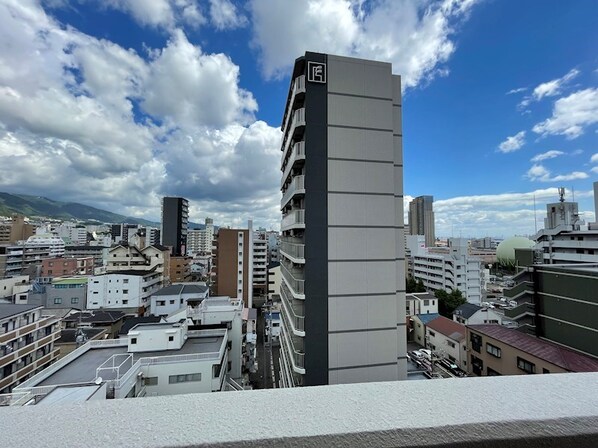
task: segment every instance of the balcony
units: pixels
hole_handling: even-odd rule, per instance
[[[293,371],[300,374],[305,374],[304,359],[304,351],[296,348],[295,342],[301,342],[300,338],[294,337],[289,331],[289,327],[288,323],[285,319],[284,313],[282,313],[281,339],[285,347],[281,347],[281,351],[285,351],[291,361]]]
[[[302,240],[298,238],[287,237],[283,237],[280,244],[279,251],[280,253],[293,262],[297,264],[305,264],[305,245],[301,243]]]
[[[287,133],[284,134],[282,146],[283,157],[286,158],[290,150],[291,144],[295,139],[299,139],[299,132],[296,131],[305,126],[305,109],[301,108],[294,111],[292,120],[291,125]]]
[[[283,167],[283,173],[281,183],[281,188],[285,183],[291,170],[296,162],[305,160],[305,143],[303,141],[294,143],[290,156],[288,160],[285,165],[286,152],[281,155],[281,167]]]
[[[286,191],[283,195],[281,202],[281,210],[283,210],[289,201],[296,195],[301,194],[305,194],[305,175],[298,175],[292,179],[288,186]]]
[[[288,287],[283,283],[280,290],[283,307],[287,315],[291,327],[290,329],[298,336],[305,337],[304,324],[304,311],[302,301],[294,301]]]
[[[285,231],[293,229],[305,229],[305,211],[300,209],[294,209],[287,214],[283,216],[281,223],[281,231]]]
[[[304,290],[304,279],[302,270],[296,269],[291,269],[286,266],[284,262],[281,262],[280,266],[283,279],[283,282],[286,284],[293,296],[295,298],[303,300],[305,299]]]
[[[510,309],[505,309],[504,312],[505,317],[507,317],[511,319],[516,320],[520,319],[526,315],[535,316],[535,308],[533,303],[523,303],[518,306],[514,308]]]
[[[194,394],[61,405],[58,409],[69,418],[51,418],[46,406],[9,407],[2,409],[3,445],[12,448],[40,447],[40,434],[46,447],[99,445],[155,448],[205,446],[251,447],[298,446],[317,447],[333,446],[352,448],[372,446],[398,447],[479,448],[504,447],[548,448],[567,447],[590,448],[596,446],[598,432],[598,373],[580,374],[529,375],[420,381],[409,381],[249,391],[242,392]],[[266,419],[247,418],[247,409],[268,415]],[[173,418],[164,418],[165,409],[185,409]],[[443,412],[448,402],[463,412]],[[135,428],[116,432],[115,428]],[[277,411],[269,412],[274,402]],[[512,399],[505,400],[505,390]]]
[[[53,316],[48,317],[44,317],[36,322],[29,324],[3,334],[0,334],[0,344],[3,344],[7,342],[18,338],[37,330],[59,322],[61,320]]]
[[[512,300],[515,300],[521,296],[525,294],[533,294],[534,290],[533,283],[528,281],[523,281],[512,288],[504,291],[504,296]]]
[[[293,106],[296,98],[299,94],[305,93],[305,75],[301,75],[294,79],[291,89],[291,94],[290,99],[287,105],[283,119],[283,123],[282,128],[283,132],[285,132],[289,122],[289,119],[292,115]]]

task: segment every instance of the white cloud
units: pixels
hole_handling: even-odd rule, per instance
[[[596,167],[591,168],[591,171],[598,174],[598,166]]]
[[[551,176],[551,172],[542,165],[538,164],[534,164],[526,173],[526,177],[533,181],[549,182],[560,181],[569,181],[574,180],[585,179],[589,177],[587,173],[577,171],[566,174]]]
[[[596,153],[591,156],[590,161],[592,163],[598,163],[598,153]]]
[[[589,88],[572,93],[566,97],[561,98],[556,101],[554,105],[551,117],[533,127],[533,132],[543,135],[564,135],[569,139],[573,139],[578,137],[583,134],[585,127],[598,123],[598,88]]]
[[[565,154],[564,152],[556,150],[551,150],[544,153],[538,154],[531,159],[531,162],[540,162],[544,160],[552,159]]]
[[[404,88],[414,87],[420,83],[449,73],[444,65],[456,49],[453,38],[457,21],[465,17],[477,0],[448,0],[421,2],[414,0],[381,0],[366,6],[363,1],[351,0],[311,0],[306,3],[293,0],[252,0],[250,4],[253,21],[253,43],[259,49],[263,72],[267,78],[284,76],[297,58],[306,51],[314,51],[368,58],[392,62],[394,72],[402,75]]]
[[[544,97],[555,96],[561,93],[562,87],[568,82],[577,76],[580,72],[576,69],[572,69],[565,75],[561,78],[555,79],[541,84],[536,87],[533,91],[533,95],[536,100],[540,100]]]
[[[515,136],[510,136],[504,141],[499,145],[499,151],[503,153],[508,153],[516,151],[522,147],[525,143],[525,131],[521,131],[514,135]]]
[[[212,24],[219,30],[232,29],[242,27],[248,24],[248,20],[244,15],[240,14],[235,5],[229,0],[210,0],[210,15]]]
[[[98,3],[101,7],[115,9],[129,14],[140,24],[146,26],[171,29],[183,23],[193,27],[197,27],[205,23],[206,21],[200,10],[197,0],[105,0]]]
[[[528,88],[526,87],[522,87],[520,88],[516,88],[511,90],[506,93],[506,95],[509,95],[523,92],[528,90]]]

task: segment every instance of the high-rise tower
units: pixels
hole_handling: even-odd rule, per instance
[[[187,236],[188,226],[188,200],[181,197],[164,197],[162,201],[162,220],[160,236],[162,245],[171,247],[171,255],[176,256],[181,256],[186,255]]]
[[[408,215],[410,234],[413,235],[424,235],[426,247],[435,247],[435,224],[433,208],[433,196],[419,196],[410,202]]]
[[[405,294],[401,103],[401,81],[399,76],[393,76],[391,64],[308,52],[295,61],[282,127],[283,132],[281,169],[282,211],[280,254],[283,281],[281,287],[283,325],[281,336],[281,380],[284,386],[315,385],[405,379],[406,374]]]

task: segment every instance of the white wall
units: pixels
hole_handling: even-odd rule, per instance
[[[116,274],[107,274],[103,275],[90,277],[87,287],[88,309],[94,309],[105,308],[109,309],[128,308],[135,308],[140,307],[144,303],[142,299],[143,294],[142,290],[143,276]]]
[[[459,367],[463,368],[466,366],[463,363],[461,346],[465,341],[460,342],[442,334],[437,331],[430,328],[426,327],[426,335],[428,339],[427,348],[437,352],[444,352],[446,358],[449,359],[449,356],[452,356]]]

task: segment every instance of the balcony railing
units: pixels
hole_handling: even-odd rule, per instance
[[[534,304],[530,303],[523,303],[516,307],[511,309],[505,309],[504,312],[505,317],[507,317],[516,320],[526,315],[535,315],[535,309]]]
[[[7,342],[18,338],[37,330],[59,322],[58,318],[54,316],[50,316],[48,317],[44,317],[36,322],[29,324],[3,334],[0,334],[0,344],[3,344]]]
[[[507,290],[503,291],[505,297],[512,299],[516,299],[523,294],[527,293],[529,294],[533,294],[533,282],[523,281],[512,288]]]
[[[302,310],[303,306],[295,305],[294,307],[292,296],[286,284],[282,283],[281,286],[281,300],[284,308],[290,321],[292,331],[299,336],[305,336],[304,325],[304,313]]]
[[[305,93],[305,75],[298,76],[293,82],[293,85],[291,89],[291,97],[284,116],[282,130],[285,131],[289,123],[289,119],[292,115],[291,111],[293,110],[293,106],[295,98],[298,93]]]
[[[281,222],[281,230],[284,231],[294,229],[298,229],[305,228],[305,210],[300,210],[294,209],[296,210],[291,210],[288,214],[284,215]]]
[[[305,356],[303,351],[296,348],[293,340],[292,333],[289,332],[290,328],[287,321],[285,319],[284,313],[282,313],[282,320],[281,333],[285,346],[282,350],[286,348],[286,352],[290,357],[293,369],[296,373],[305,374],[304,357]]]
[[[301,126],[305,126],[305,108],[301,108],[294,111],[292,120],[291,125],[287,133],[285,133],[282,145],[282,151],[285,158],[288,156],[295,132],[296,129]]]
[[[302,141],[294,143],[291,153],[287,162],[285,166],[285,159],[287,155],[286,153],[283,153],[281,157],[281,167],[284,166],[284,169],[281,182],[281,189],[284,184],[295,162],[299,160],[305,160],[305,143]]]
[[[305,194],[305,175],[299,175],[294,177],[288,186],[288,187],[282,198],[281,203],[281,211],[295,194]]]
[[[305,263],[305,245],[300,243],[294,243],[285,238],[284,237],[281,241],[279,248],[279,252],[288,258],[295,263]]]
[[[304,279],[300,275],[298,271],[296,271],[293,274],[290,269],[282,262],[280,265],[283,276],[283,280],[286,284],[295,298],[304,299]]]

